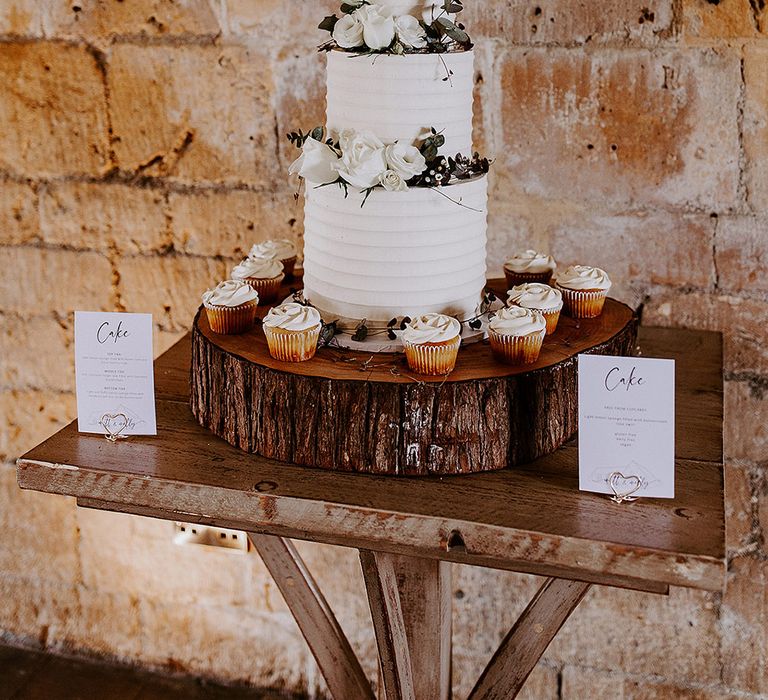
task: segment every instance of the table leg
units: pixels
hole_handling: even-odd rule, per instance
[[[394,556],[401,605],[409,647],[415,693],[418,700],[451,700],[452,645],[452,591],[451,564],[444,561],[403,556]]]
[[[337,700],[375,700],[372,688],[359,662],[335,616],[316,583],[291,541],[277,536],[249,533],[249,537],[282,594],[322,672],[332,696]]]
[[[381,671],[387,700],[416,700],[406,627],[400,600],[394,556],[386,553],[361,550],[360,557],[378,648]]]
[[[434,560],[377,552],[361,551],[360,555],[378,646],[383,683],[387,700],[399,700],[414,698],[418,700],[451,700],[451,581],[450,564]]]
[[[570,615],[590,588],[590,584],[568,580],[551,578],[546,581],[512,628],[487,666],[470,695],[469,700],[508,700],[516,696],[544,652]]]

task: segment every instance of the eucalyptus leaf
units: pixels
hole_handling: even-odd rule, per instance
[[[368,319],[364,319],[357,327],[355,333],[352,337],[352,341],[360,342],[364,341],[368,336],[368,329],[366,323]]]
[[[337,22],[340,20],[335,14],[330,16],[325,17],[322,21],[318,26],[319,30],[324,30],[332,33],[333,32]]]
[[[310,132],[310,137],[317,141],[323,143],[325,131],[323,126],[319,126],[315,128]]]
[[[436,21],[442,28],[445,34],[446,35],[455,41],[461,44],[466,44],[470,42],[470,38],[468,34],[451,21],[445,17],[441,17]]]

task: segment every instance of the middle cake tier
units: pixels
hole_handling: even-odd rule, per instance
[[[332,51],[327,54],[327,125],[330,131],[338,133],[344,129],[372,132],[386,143],[402,140],[410,144],[427,134],[432,127],[437,128],[445,138],[445,144],[439,151],[446,156],[472,155],[474,51],[449,52],[442,54],[410,54],[401,56],[381,54],[373,56]]]
[[[362,207],[363,195],[350,187],[347,195],[344,188],[334,185],[320,187],[306,182],[304,296],[319,309],[325,321],[340,320],[342,326],[352,326],[365,318],[371,327],[384,326],[392,319],[432,312],[446,313],[464,321],[477,315],[486,278],[487,178],[483,177],[439,188],[413,188],[404,192],[391,192],[378,188],[372,191]]]

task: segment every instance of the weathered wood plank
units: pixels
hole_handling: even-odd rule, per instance
[[[380,667],[387,700],[417,700],[410,657],[408,638],[399,593],[394,557],[388,553],[360,550],[360,558],[379,654]]]
[[[526,680],[552,640],[589,589],[589,584],[561,579],[549,579],[541,588],[505,638],[471,693],[469,700],[510,700],[518,694]]]
[[[274,459],[326,469],[404,475],[451,474],[495,470],[526,462],[554,451],[575,434],[577,427],[577,354],[631,355],[635,350],[637,319],[630,308],[609,298],[602,315],[595,319],[562,318],[557,331],[546,339],[539,360],[534,365],[512,367],[496,361],[486,343],[469,344],[461,350],[455,370],[446,378],[413,377],[402,355],[351,353],[323,347],[309,363],[276,362],[270,355],[261,327],[242,335],[219,335],[211,331],[204,311],[195,318],[192,335],[191,410],[202,425],[235,446]]]
[[[723,463],[723,371],[722,336],[718,333],[660,328],[640,328],[640,356],[672,359],[676,360],[676,455],[680,458]]]
[[[720,333],[674,329],[641,327],[638,340],[641,356],[666,358],[678,360],[677,373],[676,456],[681,459],[722,462],[723,387],[722,366],[722,346]],[[156,361],[156,384],[159,398],[184,401],[189,400],[189,363],[191,351],[191,334],[188,334]],[[370,435],[367,439],[373,450],[379,449],[375,440]]]
[[[356,698],[373,700],[375,696],[354,652],[330,607],[292,542],[283,538],[256,533],[249,533],[249,537],[282,594],[323,674],[332,696],[338,700]]]
[[[589,580],[600,577],[648,580],[658,583],[720,589],[724,574],[722,474],[716,464],[677,461],[677,498],[670,501],[648,499],[623,508],[598,495],[578,492],[577,451],[570,447],[523,469],[437,479],[400,480],[368,475],[342,474],[285,465],[247,455],[200,430],[182,403],[158,402],[159,438],[132,438],[112,446],[99,436],[78,435],[73,424],[19,463],[18,478],[23,487],[96,499],[243,521],[252,529],[328,542],[349,538],[353,546],[396,550],[406,554],[510,568],[536,573]],[[451,531],[460,530],[466,544],[465,552],[444,552]]]
[[[418,480],[334,473],[281,464],[238,451],[199,427],[182,402],[189,342],[181,342],[157,361],[159,390],[172,399],[158,401],[158,438],[135,438],[113,446],[98,436],[78,435],[75,422],[19,460],[18,478],[22,487],[111,502],[112,509],[138,513],[154,507],[187,514],[187,519],[346,545],[661,592],[668,584],[720,589],[725,573],[722,483],[722,375],[720,336],[714,333],[641,328],[643,353],[678,359],[678,415],[689,432],[678,435],[677,455],[702,456],[701,460],[678,459],[676,500],[646,500],[621,508],[598,496],[578,492],[576,449],[572,444],[530,465],[494,473]],[[459,528],[468,545],[464,551],[444,551],[451,530]],[[301,521],[302,506],[312,510],[312,521]],[[211,509],[214,502],[227,504],[219,510]]]
[[[393,556],[396,573],[400,600],[408,642],[416,697],[420,699],[451,700],[452,609],[451,566],[448,562],[405,556]]]
[[[663,595],[668,594],[670,585],[659,581],[607,574],[524,561],[506,561],[496,558],[467,554],[465,550],[446,551],[442,545],[439,549],[425,549],[395,542],[376,540],[348,533],[337,535],[330,533],[318,536],[310,532],[277,525],[263,528],[263,532],[290,538],[361,549],[369,548],[374,544],[381,550],[392,554],[409,555],[417,554],[420,558],[500,569],[551,577],[571,577],[591,583]],[[172,508],[165,511],[150,507],[106,501],[79,496],[76,503],[81,507],[170,520],[179,520],[213,526],[246,531],[255,527],[253,521],[246,522],[225,516],[214,516],[192,513],[187,510]]]

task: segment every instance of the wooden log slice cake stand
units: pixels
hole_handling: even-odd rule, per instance
[[[608,298],[601,318],[577,321],[562,314],[556,333],[546,338],[538,363],[524,367],[510,367],[495,360],[486,341],[462,346],[455,371],[446,378],[417,376],[410,372],[403,355],[356,352],[329,347],[319,349],[315,358],[305,363],[286,363],[272,359],[260,324],[244,335],[226,336],[212,333],[202,309],[195,319],[192,342],[191,409],[200,424],[233,445],[271,459],[334,470],[411,476],[468,473],[495,470],[531,461],[560,448],[577,430],[577,354],[631,355],[635,348],[638,318],[628,306]],[[502,291],[503,282],[488,285]]]

